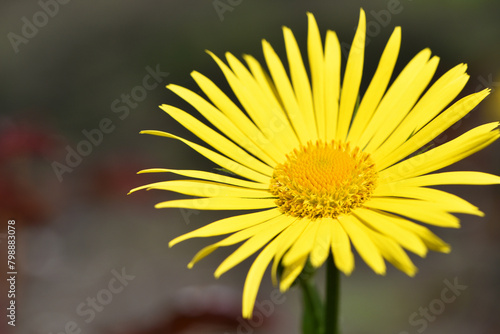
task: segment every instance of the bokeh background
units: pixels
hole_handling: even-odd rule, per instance
[[[37,334],[84,333],[100,334],[219,333],[299,333],[300,313],[300,292],[294,287],[285,296],[278,296],[266,273],[257,301],[265,308],[249,323],[239,317],[243,283],[251,258],[215,281],[212,271],[233,248],[218,251],[189,270],[185,267],[197,250],[214,240],[191,240],[169,249],[168,240],[228,214],[171,209],[155,211],[154,204],[177,196],[166,192],[152,191],[125,195],[134,186],[165,179],[168,175],[135,175],[138,170],[153,167],[196,169],[214,167],[178,142],[139,134],[142,129],[164,130],[197,140],[156,106],[167,102],[197,113],[163,87],[170,82],[198,91],[189,73],[195,69],[227,88],[219,69],[203,50],[207,49],[222,57],[227,50],[236,55],[251,54],[262,60],[261,38],[269,40],[281,56],[285,56],[281,26],[291,27],[302,47],[306,46],[307,10],[315,14],[321,31],[336,30],[341,41],[351,43],[357,23],[360,5],[366,10],[370,40],[366,49],[365,88],[394,26],[403,27],[402,47],[397,65],[399,70],[419,51],[428,46],[441,60],[436,77],[462,61],[469,65],[470,80],[462,96],[489,87],[494,93],[465,120],[445,133],[448,140],[479,124],[500,119],[500,2],[487,0],[265,1],[246,0],[108,1],[21,1],[5,0],[0,3],[0,158],[0,271],[1,333]],[[432,253],[425,259],[413,258],[421,271],[412,279],[391,268],[385,277],[374,275],[358,257],[355,273],[342,280],[342,325],[345,334],[476,333],[493,334],[500,333],[500,206],[500,188],[496,186],[456,186],[446,188],[479,206],[486,214],[485,218],[462,216],[463,227],[457,230],[433,229],[454,248],[450,255]],[[17,320],[15,328],[6,325],[6,234],[8,218],[17,220]],[[478,170],[500,174],[499,142],[448,169],[453,170]],[[85,154],[68,158],[69,151],[78,149]],[[323,287],[323,270],[317,273],[317,283]],[[450,285],[459,285],[454,294],[444,290]],[[85,144],[86,134],[94,137],[92,145]],[[443,302],[443,290],[448,298],[454,302]],[[154,79],[143,79],[154,71]]]

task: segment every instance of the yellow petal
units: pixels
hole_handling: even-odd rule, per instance
[[[422,257],[425,257],[427,253],[427,248],[418,235],[411,231],[399,226],[396,222],[393,221],[393,216],[377,211],[362,208],[358,208],[353,213],[367,225],[378,232],[391,238],[407,249]]]
[[[415,90],[412,84],[429,71],[424,71],[432,52],[428,49],[424,49],[415,56],[405,67],[392,84],[378,106],[368,124],[356,144],[360,147],[365,147],[371,141],[374,136],[381,135],[389,135],[392,131],[386,127],[387,123],[393,118],[397,118],[398,122],[404,117],[409,110],[408,105],[415,99],[414,95],[423,89],[420,85]],[[412,95],[411,100],[406,98],[410,92]],[[399,110],[398,107],[405,107],[404,110]]]
[[[448,253],[450,252],[450,246],[438,237],[427,228],[400,217],[398,216],[385,214],[391,217],[391,221],[398,225],[402,228],[410,231],[418,235],[424,243],[428,249],[439,252]]]
[[[264,175],[272,176],[273,168],[257,159],[247,153],[239,146],[235,144],[226,138],[202,123],[192,116],[180,109],[169,105],[162,105],[160,108],[162,109],[177,121],[205,142],[213,147],[228,157]]]
[[[202,237],[208,237],[226,234],[242,230],[267,221],[281,215],[281,213],[277,208],[273,209],[230,217],[219,220],[195,230],[180,236],[170,241],[168,246],[171,247],[180,242],[191,238]]]
[[[272,158],[266,150],[265,147],[259,147],[248,137],[225,115],[211,104],[197,94],[183,87],[175,85],[169,85],[166,87],[175,93],[189,103],[196,109],[211,123],[234,142],[251,153],[270,166],[276,165],[277,161]],[[190,122],[188,122],[186,127],[192,131],[195,125]],[[218,141],[214,137],[213,141]],[[198,135],[197,132],[192,132]]]
[[[354,268],[354,256],[352,252],[349,237],[346,232],[341,223],[337,219],[327,218],[323,218],[328,222],[330,222],[331,228],[331,249],[336,267],[347,275],[350,275]]]
[[[389,40],[380,60],[376,71],[365,94],[362,99],[348,135],[348,141],[353,143],[353,145],[357,145],[357,139],[360,138],[363,132],[371,119],[385,92],[391,78],[398,55],[401,41],[401,31],[400,27],[396,27]]]
[[[236,198],[226,197],[212,197],[210,198],[202,198],[179,200],[174,200],[162,202],[155,205],[155,208],[180,208],[204,210],[242,210],[263,209],[276,207],[275,199]]]
[[[268,100],[272,101],[280,106],[279,110],[286,116],[282,103],[273,81],[269,75],[262,66],[253,56],[244,54],[243,56],[255,80],[262,91],[266,95]]]
[[[315,222],[310,222],[306,228],[300,236],[294,243],[288,251],[283,257],[282,262],[284,266],[288,266],[297,261],[304,256],[308,257],[314,245],[315,240],[319,224]]]
[[[219,174],[204,171],[192,170],[179,170],[159,168],[150,168],[152,169],[141,170],[138,174],[146,173],[150,173],[167,172],[188,177],[228,184],[236,186],[254,189],[258,189],[269,190],[269,184],[265,184],[243,180]],[[132,193],[135,189],[131,191]]]
[[[432,172],[450,165],[465,158],[470,155],[486,147],[500,137],[500,132],[497,128],[499,122],[494,122],[479,126],[473,129],[453,140],[439,146],[428,151],[405,160],[382,171],[378,175],[386,182],[413,177]]]
[[[266,269],[273,257],[277,249],[277,242],[276,239],[268,244],[259,254],[251,266],[246,278],[243,291],[242,310],[242,316],[247,319],[252,319],[253,310],[259,287]]]
[[[235,95],[250,117],[264,135],[283,152],[287,150],[287,141],[295,140],[295,133],[287,134],[291,137],[285,140],[277,141],[280,136],[276,136],[271,130],[272,123],[280,123],[280,131],[284,134],[286,134],[287,127],[284,125],[289,121],[280,121],[280,119],[275,119],[275,117],[269,117],[252,95],[248,88],[246,83],[241,81],[224,63],[216,56],[213,53],[209,52],[209,54],[216,62],[223,72]],[[280,115],[275,113],[276,117],[280,117]]]
[[[381,185],[376,188],[373,194],[374,197],[382,197],[386,196],[410,198],[428,201],[439,204],[439,207],[443,210],[451,212],[471,214],[473,215],[484,216],[484,214],[475,206],[459,197],[449,193],[435,189],[419,187],[391,186],[389,185]]]
[[[340,99],[339,116],[336,138],[343,141],[346,139],[353,114],[359,91],[363,69],[366,28],[366,21],[365,12],[361,8],[358,27],[351,46],[346,66]]]
[[[287,148],[279,149],[280,145],[279,142],[274,143],[263,134],[251,120],[240,110],[237,105],[228,98],[210,79],[197,72],[192,72],[191,75],[198,85],[219,110],[227,116],[233,123],[240,130],[258,146],[265,149],[268,154],[273,157],[277,157],[288,152]]]
[[[394,131],[385,143],[374,152],[373,156],[375,160],[380,160],[402,145],[405,141],[441,112],[460,92],[463,88],[470,77],[465,73],[466,65],[460,64],[446,73],[435,82],[418,102],[408,115]]]
[[[204,147],[177,136],[162,131],[150,130],[140,131],[141,134],[148,134],[166,137],[176,139],[186,144],[199,153],[220,166],[234,173],[244,177],[251,180],[266,184],[269,184],[270,180],[270,177],[257,172],[249,168],[244,166],[233,160],[227,158]]]
[[[235,57],[231,53],[226,53],[226,57],[231,68],[238,78],[242,85],[241,89],[247,103],[248,109],[250,108],[255,117],[259,119],[261,131],[269,138],[275,142],[278,137],[286,145],[287,150],[291,150],[298,145],[298,141],[295,135],[292,127],[286,116],[286,115],[277,99],[272,95],[265,92],[245,66]]]
[[[310,255],[310,261],[313,267],[319,268],[325,261],[330,253],[332,233],[332,225],[331,221],[326,219],[321,218],[316,221],[318,228],[313,246]]]
[[[386,267],[380,251],[373,242],[368,234],[364,230],[362,226],[363,224],[355,217],[351,215],[344,215],[337,218],[348,235],[355,248],[363,259],[372,269],[375,273],[384,275],[386,271]]]
[[[154,189],[171,191],[191,196],[208,197],[231,197],[254,198],[264,198],[273,197],[273,195],[267,190],[250,189],[204,181],[186,180],[173,180],[171,181],[164,181],[146,185],[133,189],[132,191],[143,189]]]
[[[249,239],[234,252],[223,261],[215,271],[215,277],[218,278],[223,274],[256,252],[292,223],[293,223],[293,218],[289,216],[282,215],[265,222],[265,228],[257,233]]]
[[[270,44],[267,41],[263,40],[262,45],[263,43],[264,56],[277,90],[291,122],[298,138],[302,145],[306,144],[308,140],[312,139],[313,135],[309,130],[307,123],[297,101],[291,84],[281,61]]]
[[[307,12],[308,18],[308,55],[310,67],[312,86],[314,105],[314,112],[316,116],[316,126],[318,139],[326,140],[326,129],[325,124],[326,120],[325,99],[325,80],[324,75],[325,71],[324,56],[320,33],[315,19],[313,14]]]
[[[372,198],[365,202],[364,206],[370,208],[381,210],[404,216],[430,224],[437,226],[453,228],[459,228],[460,226],[459,219],[441,209],[441,207],[437,204],[425,201],[407,199],[393,198]]]
[[[295,262],[287,266],[285,266],[280,283],[280,291],[283,292],[287,291],[300,274],[302,271],[307,261],[307,256],[303,256],[305,257],[300,258]]]
[[[192,268],[196,263],[207,256],[220,247],[230,246],[238,243],[250,238],[260,232],[266,229],[267,225],[265,224],[268,222],[263,222],[258,224],[237,232],[216,243],[215,243],[204,248],[197,253],[188,265],[188,268]]]
[[[312,94],[308,76],[307,75],[299,48],[293,34],[289,28],[283,26],[284,37],[290,72],[293,88],[299,108],[303,114],[303,118],[306,123],[309,133],[313,136],[309,139],[313,140],[317,139],[316,121],[313,106]]]
[[[488,95],[490,91],[488,88],[483,91],[473,94],[461,99],[439,115],[409,139],[392,151],[387,153],[385,156],[377,155],[377,152],[373,153],[377,160],[377,169],[382,170],[413,153],[421,147],[439,135],[467,114]]]
[[[405,80],[407,85],[405,90],[400,92],[401,96],[395,103],[385,110],[383,108],[388,106],[381,104],[380,109],[376,111],[381,114],[385,113],[386,117],[383,120],[383,126],[378,128],[384,130],[375,132],[369,143],[364,149],[368,152],[372,152],[382,144],[398,126],[405,116],[409,113],[416,102],[431,80],[436,70],[439,61],[439,57],[433,57],[417,72],[414,78]],[[388,94],[393,91],[391,89]],[[394,110],[398,110],[395,114]]]
[[[336,33],[332,31],[327,31],[325,46],[325,72],[324,76],[325,84],[325,124],[326,140],[330,141],[336,138],[338,119],[340,88],[341,64],[341,52],[340,45]]]
[[[481,172],[467,171],[458,171],[454,172],[447,172],[437,173],[408,178],[389,183],[386,185],[390,187],[405,186],[411,187],[424,186],[461,184],[462,185],[483,185],[500,184],[500,177],[495,175]]]
[[[310,223],[308,219],[303,219],[295,218],[294,222],[276,238],[279,242],[277,251],[275,255],[271,271],[273,284],[277,285],[277,270],[283,256],[296,241],[301,235],[305,229]]]
[[[368,229],[364,229],[370,236],[376,246],[377,246],[384,258],[394,265],[394,266],[408,275],[413,277],[417,271],[416,266],[412,262],[404,250],[395,241],[390,238],[372,231]]]

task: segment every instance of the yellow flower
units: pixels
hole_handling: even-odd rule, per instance
[[[459,220],[450,213],[464,213],[483,216],[477,207],[456,196],[428,186],[451,184],[499,184],[500,177],[473,171],[431,173],[456,162],[484,148],[499,137],[498,122],[478,126],[455,139],[419,154],[414,153],[464,116],[489,94],[489,88],[467,96],[451,104],[468,81],[465,64],[460,64],[448,71],[427,89],[439,62],[428,48],[419,52],[389,85],[400,47],[401,30],[396,26],[381,57],[377,70],[357,106],[363,67],[366,25],[365,14],[361,9],[359,24],[352,44],[341,85],[341,49],[336,33],[327,31],[324,47],[314,16],[310,12],[307,45],[309,75],[291,29],[283,28],[289,68],[288,72],[270,44],[263,40],[263,50],[269,73],[251,56],[244,55],[246,66],[231,54],[226,54],[227,64],[209,52],[220,67],[238,101],[231,100],[210,79],[195,71],[192,76],[208,99],[175,84],[167,87],[192,105],[213,127],[173,106],[161,105],[163,110],[210,146],[213,150],[168,133],[157,131],[142,132],[179,140],[235,176],[195,170],[150,169],[142,172],[167,172],[191,178],[154,183],[133,189],[162,189],[196,197],[192,199],[173,200],[157,204],[156,208],[183,208],[203,210],[252,210],[252,212],[223,219],[171,240],[170,246],[189,238],[231,235],[197,253],[189,267],[220,247],[242,243],[215,271],[216,278],[260,250],[248,273],[243,292],[243,315],[250,318],[263,273],[272,261],[272,281],[277,282],[277,269],[280,264],[284,268],[278,286],[285,292],[302,271],[308,259],[313,267],[321,267],[331,252],[337,268],[348,275],[355,268],[351,243],[363,260],[379,275],[386,272],[385,260],[412,277],[417,270],[404,249],[424,257],[428,250],[448,253],[451,248],[427,228],[413,221],[441,227],[459,228]]]

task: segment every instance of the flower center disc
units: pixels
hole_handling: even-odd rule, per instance
[[[282,213],[297,217],[306,217],[313,219],[324,217],[330,217],[334,218],[342,214],[346,214],[360,206],[371,197],[377,181],[377,174],[369,154],[363,152],[357,147],[351,150],[349,145],[336,141],[325,143],[320,140],[301,147],[288,154],[285,162],[276,166],[270,184],[270,192],[277,197],[276,203]]]

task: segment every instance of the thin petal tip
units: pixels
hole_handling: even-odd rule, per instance
[[[413,277],[417,274],[418,270],[418,268],[414,267],[411,268],[411,269],[405,272],[408,276]]]
[[[360,8],[360,20],[363,20],[361,19],[365,20],[366,17],[365,12],[363,8]]]

